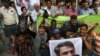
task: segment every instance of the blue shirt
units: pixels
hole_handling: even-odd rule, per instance
[[[81,15],[90,14],[94,14],[93,10],[91,9],[86,9],[88,10],[82,9],[81,8],[80,13]]]

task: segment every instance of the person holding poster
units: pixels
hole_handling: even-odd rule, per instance
[[[74,34],[73,37],[82,37],[83,43],[83,54],[81,55],[85,56],[90,55],[91,56],[95,54],[96,55],[97,55],[99,54],[91,53],[93,51],[94,52],[95,45],[94,41],[96,41],[94,39],[96,38],[93,38],[93,35],[92,37],[90,33],[98,26],[96,25],[94,25],[91,29],[90,28],[88,32],[88,25],[86,24],[82,24],[80,28],[80,31],[79,32]],[[98,44],[97,43],[97,45],[98,45]]]

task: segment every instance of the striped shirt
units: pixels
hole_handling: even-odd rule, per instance
[[[99,55],[100,55],[100,37],[98,36],[96,36],[95,39],[95,44],[94,48],[96,53]]]

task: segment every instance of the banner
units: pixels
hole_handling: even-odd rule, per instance
[[[98,23],[100,26],[100,15],[79,15],[78,18],[78,20],[85,23],[89,25],[95,25],[93,24]],[[57,27],[61,27],[66,21],[70,20],[70,17],[68,16],[60,16],[53,18],[50,16],[46,19],[46,23],[50,26],[52,24],[50,24],[52,19],[56,20],[57,22]],[[39,27],[39,25],[40,25],[43,18],[41,15],[40,17],[38,17],[37,23],[37,27]],[[98,33],[100,33],[100,28],[96,28],[94,31]]]
[[[57,47],[57,45],[61,44],[62,46],[59,46],[59,48],[64,46],[64,44],[61,43],[68,42],[69,41],[72,42],[73,45],[74,45],[74,48],[75,48],[75,56],[82,56],[82,40],[80,36],[79,38],[63,39],[62,40],[51,40],[49,41],[49,48],[50,48],[50,56],[57,56],[57,54],[55,53],[55,49]],[[68,45],[68,43],[67,44],[65,43],[65,45]],[[60,52],[61,52],[61,49],[60,49]],[[63,50],[62,52],[64,52]],[[70,44],[69,45],[70,45]],[[66,51],[66,50],[65,51]],[[67,50],[68,51],[68,50]],[[67,55],[67,54],[66,55]]]

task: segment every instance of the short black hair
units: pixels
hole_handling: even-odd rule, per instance
[[[4,5],[7,4],[9,5],[10,1],[9,0],[5,0],[3,3]]]
[[[59,54],[60,52],[60,47],[67,46],[75,49],[73,43],[69,41],[65,41],[67,42],[63,42],[57,45],[54,50],[56,54]]]
[[[56,20],[52,20],[51,23],[54,22],[56,22]]]
[[[81,27],[86,27],[86,29],[88,29],[88,25],[86,24],[82,24]]]
[[[10,0],[9,5],[14,4],[14,3],[15,2],[11,1]]]
[[[74,32],[70,29],[66,29],[66,32]]]
[[[85,0],[84,0],[80,2],[83,3],[88,3],[89,6],[89,2]]]
[[[77,3],[75,1],[71,1],[71,6],[73,3]]]
[[[22,12],[24,8],[25,9],[27,10],[25,6],[23,6],[22,8],[21,6],[21,10]]]
[[[73,19],[77,20],[77,16],[75,15],[73,15],[69,18],[72,20]]]
[[[63,1],[61,0],[56,0],[56,5],[60,3],[61,2]]]
[[[46,1],[46,5],[49,1],[52,5],[52,1],[48,0]]]
[[[46,29],[46,27],[41,25],[40,24],[39,29],[41,28]]]

